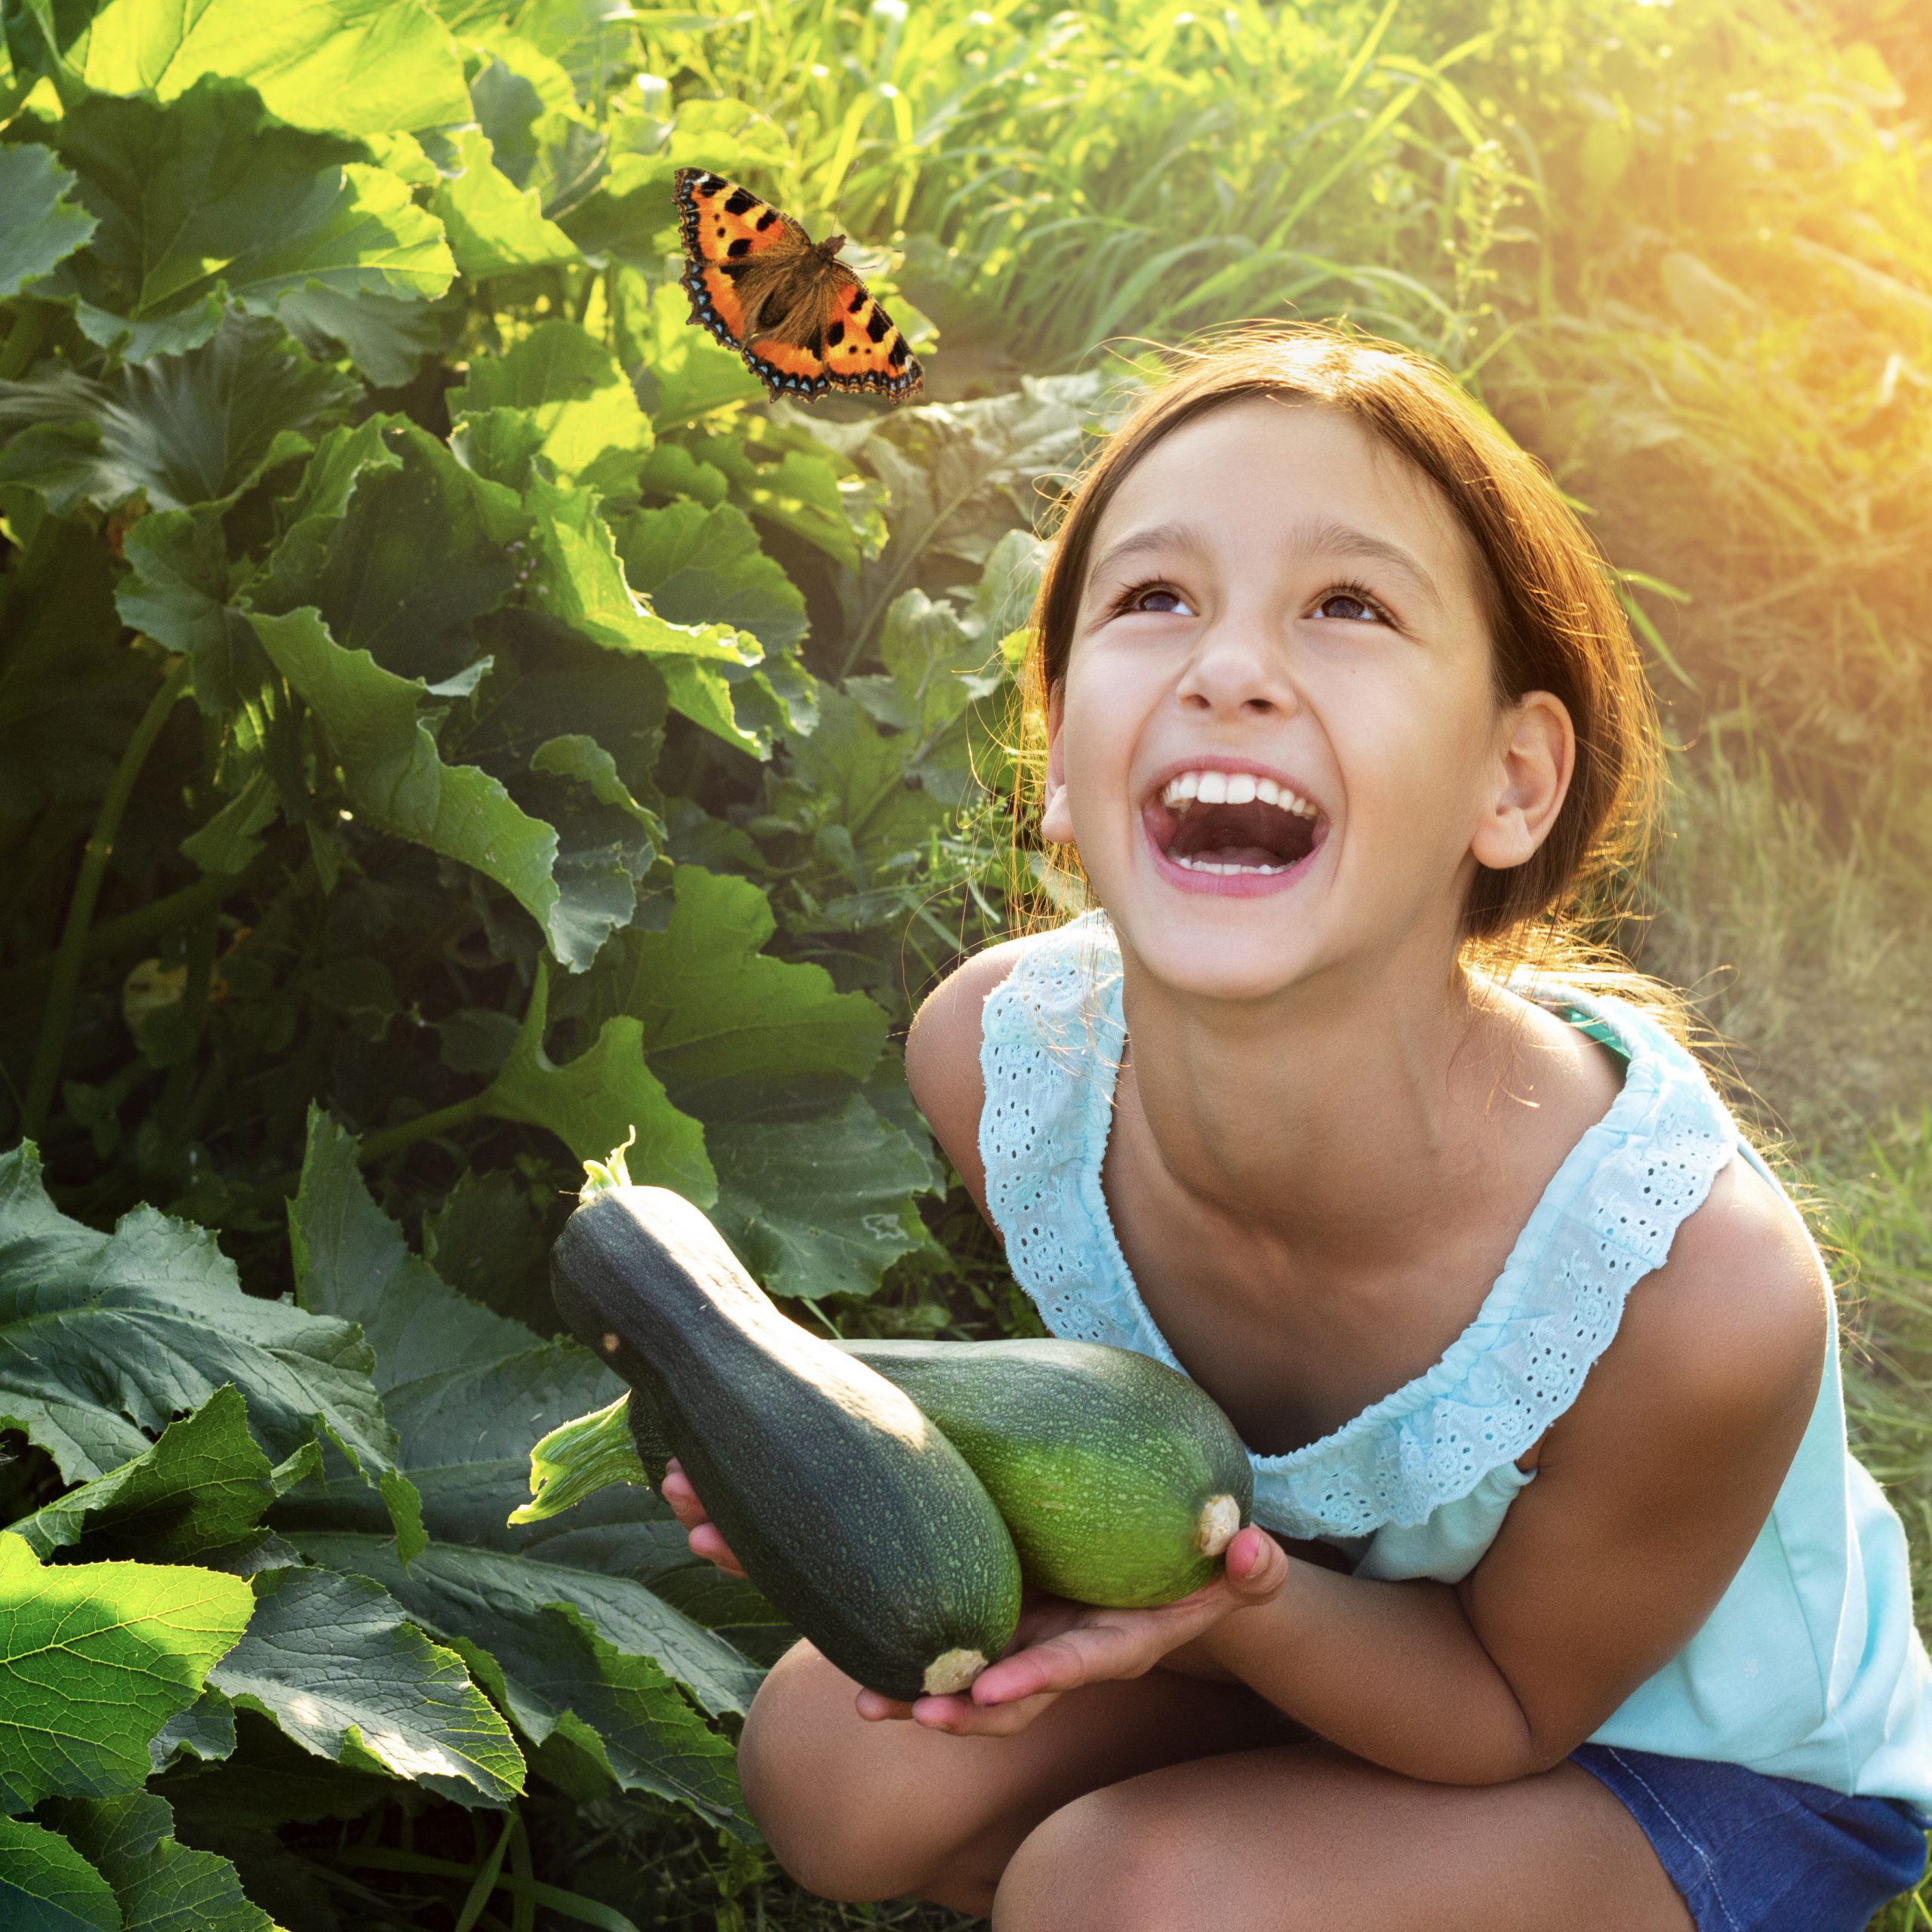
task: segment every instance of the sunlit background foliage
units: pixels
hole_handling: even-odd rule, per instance
[[[823,1906],[776,1875],[737,1798],[729,1740],[780,1630],[755,1597],[690,1565],[674,1527],[635,1497],[528,1531],[506,1526],[536,1435],[609,1395],[606,1374],[553,1331],[542,1266],[580,1160],[639,1126],[632,1170],[690,1192],[801,1315],[848,1333],[989,1334],[1028,1317],[906,1096],[896,1043],[921,990],[1040,882],[1011,821],[1012,669],[1046,501],[1160,342],[1252,315],[1340,316],[1441,356],[1553,471],[1619,568],[1673,746],[1666,836],[1603,935],[1690,992],[1740,1109],[1784,1160],[1838,1266],[1859,1446],[1906,1517],[1932,1602],[1932,762],[1926,757],[1932,623],[1932,31],[1917,0],[1386,0],[728,5],[3,0],[0,91],[0,1604],[18,1656],[57,1617],[91,1633],[10,1708],[0,1746],[0,1918],[51,1926],[497,1928],[949,1924],[934,1911]],[[686,162],[733,174],[823,232],[836,226],[928,364],[919,406],[777,405],[685,319],[668,189]]]

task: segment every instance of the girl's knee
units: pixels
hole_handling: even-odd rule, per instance
[[[1065,1804],[1045,1818],[1017,1847],[999,1883],[992,1918],[995,1932],[1166,1932],[1203,1922],[1200,1897],[1186,1877],[1186,1847],[1168,1841],[1157,1822],[1121,1802],[1115,1790],[1103,1787]]]
[[[802,1641],[786,1654],[764,1678],[748,1715],[739,1752],[740,1777],[748,1808],[781,1866],[801,1887],[828,1899],[855,1903],[894,1898],[922,1888],[928,1879],[934,1852],[918,1828],[920,1808],[892,1766],[894,1740],[857,1716],[853,1702],[856,1687],[809,1644]]]

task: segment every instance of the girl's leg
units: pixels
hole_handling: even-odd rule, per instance
[[[1244,1750],[1308,1735],[1245,1688],[1155,1670],[1137,1680],[1094,1686],[1056,1701],[1021,1734],[1001,1739],[950,1737],[904,1721],[867,1722],[853,1706],[857,1686],[803,1641],[783,1656],[761,1686],[746,1723],[738,1761],[747,1804],[782,1866],[801,1886],[827,1897],[857,1902],[918,1894],[982,1916],[990,1910],[1001,1874],[1017,1847],[1044,1818],[1097,1786],[1203,1754]]]
[[[1217,1925],[1250,1932],[1361,1932],[1364,1927],[1426,1926],[1431,1932],[1549,1932],[1551,1927],[1614,1927],[1617,1932],[1691,1932],[1688,1912],[1631,1814],[1601,1784],[1574,1764],[1497,1786],[1457,1786],[1417,1782],[1313,1741],[1174,1765],[1097,1789],[1061,1807],[1029,1835],[1006,1866],[992,1915],[995,1932],[1186,1932]]]

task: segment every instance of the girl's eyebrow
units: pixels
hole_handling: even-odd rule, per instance
[[[1374,558],[1384,563],[1407,580],[1414,589],[1441,609],[1441,597],[1426,569],[1411,552],[1398,543],[1330,518],[1300,528],[1291,539],[1294,547],[1313,553]]]
[[[1440,609],[1442,599],[1427,570],[1408,549],[1394,542],[1331,518],[1302,525],[1290,534],[1289,548],[1309,554],[1373,558],[1383,562],[1404,577],[1417,593]],[[1205,535],[1194,525],[1170,521],[1131,532],[1109,548],[1093,565],[1094,579],[1129,557],[1152,551],[1180,551],[1204,561],[1212,549]]]
[[[1178,550],[1205,561],[1211,548],[1204,534],[1189,525],[1169,522],[1131,532],[1112,546],[1092,565],[1091,577],[1097,577],[1115,565],[1130,557],[1149,552]]]

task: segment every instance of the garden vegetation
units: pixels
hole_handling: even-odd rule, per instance
[[[749,1587],[695,1563],[654,1498],[609,1490],[559,1518],[510,1527],[537,1438],[622,1387],[558,1329],[543,1267],[582,1169],[635,1131],[629,1171],[704,1207],[761,1282],[829,1333],[903,1337],[1031,1333],[1028,1315],[907,1098],[897,1043],[918,995],[963,951],[1071,894],[1024,828],[1028,734],[1012,686],[1050,499],[1163,342],[1250,315],[1342,317],[1442,357],[1586,508],[1618,572],[1672,734],[1669,836],[1596,912],[1598,937],[1686,988],[1734,1099],[1802,1192],[1839,1267],[1857,1444],[1904,1515],[1932,1607],[1932,35],[1913,0],[1171,0],[719,1],[679,9],[576,0],[5,0],[0,5],[0,1920],[24,1927],[450,1932],[951,1923],[918,1906],[824,1906],[777,1875],[741,1808],[731,1739],[784,1628]],[[737,178],[848,248],[927,365],[927,401],[780,405],[688,318],[669,189],[685,165]],[[1880,1922],[1932,1925],[1926,1899]]]

